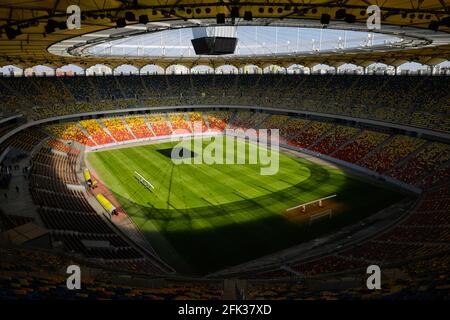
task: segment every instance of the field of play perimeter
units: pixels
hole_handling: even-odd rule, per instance
[[[179,272],[198,275],[212,272],[257,258],[295,245],[362,219],[401,199],[401,194],[355,178],[338,169],[322,165],[281,153],[278,174],[270,176],[260,175],[260,165],[192,164],[174,165],[170,158],[157,151],[174,147],[174,142],[129,147],[88,153],[88,162],[119,201],[162,258]],[[336,202],[338,208],[333,213],[333,219],[323,219],[310,225],[308,214],[292,219],[287,217],[285,209],[332,194],[337,194]],[[146,189],[134,176],[134,171],[139,172],[155,186],[153,192]]]

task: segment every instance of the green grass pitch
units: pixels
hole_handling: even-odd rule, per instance
[[[260,175],[260,165],[250,164],[186,164],[174,165],[170,158],[158,151],[176,146],[174,141],[156,144],[128,147],[88,153],[87,160],[141,230],[161,257],[179,272],[196,275],[206,274],[278,251],[330,232],[368,216],[400,200],[404,195],[398,192],[364,180],[334,167],[322,165],[280,152],[278,174],[265,176]],[[310,225],[308,216],[292,219],[286,217],[286,208],[337,193],[336,201],[340,207],[333,212],[333,219],[323,219]],[[152,193],[134,178],[134,171],[139,172],[156,187]],[[245,144],[247,153],[249,144],[239,140],[238,144]]]

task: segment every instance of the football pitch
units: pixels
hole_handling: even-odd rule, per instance
[[[200,275],[209,273],[285,249],[322,235],[330,233],[344,226],[358,221],[400,200],[404,195],[397,191],[349,174],[338,168],[313,162],[281,152],[279,154],[279,171],[273,175],[260,175],[261,164],[174,164],[168,152],[175,146],[177,142],[166,142],[155,144],[126,147],[88,153],[87,160],[103,182],[115,196],[158,253],[160,257],[181,273]],[[310,223],[310,214],[299,211],[292,214],[286,214],[286,209],[336,193],[333,203],[333,216]],[[147,188],[136,179],[135,170],[154,186],[153,191]],[[247,157],[249,150],[249,142],[237,141],[235,148],[244,143]],[[202,154],[188,152],[193,161]],[[210,143],[208,139],[202,142],[204,147]],[[192,144],[188,144],[186,149],[194,150]],[[324,209],[328,207],[325,201]]]

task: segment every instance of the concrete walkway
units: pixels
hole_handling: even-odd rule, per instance
[[[13,168],[11,180],[9,184],[9,188],[6,190],[1,188],[1,208],[5,214],[35,218],[33,219],[41,225],[43,225],[38,214],[36,207],[33,202],[29,188],[29,182],[26,174],[22,171],[25,166],[30,166],[30,156],[17,162],[11,164]],[[19,169],[14,170],[14,165],[19,165]],[[16,187],[17,187],[19,192],[18,193]],[[5,196],[6,193],[7,199]]]

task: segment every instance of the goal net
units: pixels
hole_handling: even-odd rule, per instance
[[[148,189],[151,191],[155,188],[154,187],[145,177],[138,173],[139,172],[134,171],[134,174],[138,181]]]
[[[321,220],[321,219],[326,218],[331,219],[333,214],[333,213],[332,209],[328,209],[311,215],[309,221],[310,226],[314,221]]]

